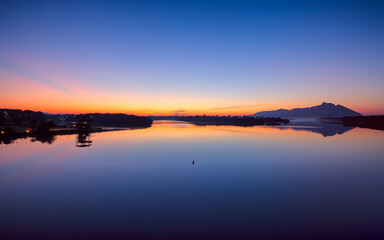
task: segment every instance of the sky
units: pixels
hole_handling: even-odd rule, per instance
[[[123,113],[142,115],[249,115],[259,111],[312,106],[327,102],[343,105],[363,114],[384,114],[384,1],[336,1],[287,1],[240,1],[231,0],[209,1],[145,1],[32,1],[2,0],[0,4],[0,108],[14,108],[56,113],[79,113],[100,112]]]

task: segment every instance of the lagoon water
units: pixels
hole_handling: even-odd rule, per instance
[[[19,139],[12,143],[0,146],[0,239],[299,239],[384,239],[384,132],[370,129],[301,125],[280,127],[266,126],[246,127],[224,126],[197,126],[186,123],[158,121],[151,128],[97,133],[91,135],[92,146],[80,148],[76,147],[76,135],[59,136],[50,144],[28,139]]]

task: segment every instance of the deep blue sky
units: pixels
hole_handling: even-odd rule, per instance
[[[2,86],[16,84],[13,91],[2,92],[1,102],[22,108],[33,108],[44,107],[51,111],[68,111],[72,109],[63,107],[56,109],[46,103],[42,93],[31,95],[23,86],[35,83],[61,93],[56,100],[56,106],[61,106],[70,101],[82,103],[73,111],[84,111],[91,106],[108,111],[169,114],[174,112],[187,113],[201,112],[247,114],[261,110],[285,107],[306,106],[328,101],[342,104],[364,113],[384,113],[384,1],[222,1],[0,1],[0,82]],[[28,94],[36,101],[30,106],[19,99]]]

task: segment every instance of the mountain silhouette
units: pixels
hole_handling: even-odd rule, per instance
[[[308,118],[334,117],[357,116],[361,116],[361,114],[357,112],[345,107],[341,105],[337,105],[330,103],[323,102],[321,105],[305,108],[297,108],[290,110],[282,109],[271,111],[267,111],[259,112],[251,116],[258,117],[278,117],[291,119]]]

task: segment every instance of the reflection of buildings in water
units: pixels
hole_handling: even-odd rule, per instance
[[[79,115],[77,118],[77,127],[79,132],[77,137],[76,146],[77,147],[87,147],[91,146],[92,142],[90,139],[90,135],[89,131],[91,128],[92,116],[84,115]]]
[[[90,139],[90,133],[88,132],[79,132],[79,134],[77,136],[76,147],[88,147],[92,145],[92,141]]]

